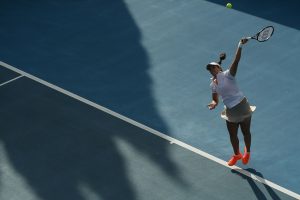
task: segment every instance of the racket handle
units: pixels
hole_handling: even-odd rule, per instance
[[[249,39],[248,40],[253,38],[251,37],[245,37],[245,39]]]

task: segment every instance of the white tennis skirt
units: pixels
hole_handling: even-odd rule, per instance
[[[232,108],[230,108],[230,109],[225,106],[224,105],[225,109],[221,112],[221,117],[226,120],[230,122],[238,123],[243,121],[247,118],[250,117],[255,110],[256,108],[256,106],[250,106],[249,102],[248,102],[247,98],[244,98],[241,102]]]

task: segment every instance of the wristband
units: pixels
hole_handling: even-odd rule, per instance
[[[240,41],[238,45],[238,48],[242,48],[243,45],[241,41]]]

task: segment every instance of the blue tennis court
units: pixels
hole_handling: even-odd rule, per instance
[[[14,0],[3,2],[1,6],[0,55],[1,134],[0,143],[0,199],[80,199],[266,199],[300,199],[300,171],[298,121],[299,99],[298,57],[300,36],[297,9],[300,3],[288,0],[285,4],[254,1],[251,5],[245,1],[232,1],[233,9],[227,9],[225,1],[181,1],[177,0],[161,1],[114,0],[110,1],[45,1],[41,2]],[[228,54],[223,66],[230,65],[238,42],[241,37],[251,35],[267,25],[275,26],[275,32],[270,41],[263,43],[251,41],[244,47],[238,74],[240,86],[252,104],[257,106],[252,121],[252,153],[249,165],[226,166],[226,162],[232,153],[225,122],[218,116],[223,108],[221,103],[215,111],[209,111],[206,106],[211,99],[210,76],[205,67],[207,63],[218,58],[219,53],[224,51]]]

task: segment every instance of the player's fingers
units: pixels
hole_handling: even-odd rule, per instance
[[[243,44],[247,43],[248,39],[246,38],[242,38],[241,41],[242,45]]]

